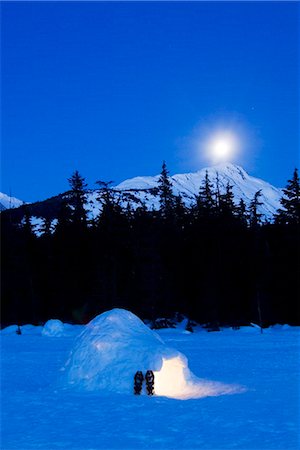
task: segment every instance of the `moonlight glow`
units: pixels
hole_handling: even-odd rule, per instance
[[[240,143],[238,137],[231,131],[220,131],[215,134],[209,138],[205,144],[205,150],[206,158],[215,164],[219,163],[232,161],[236,157],[239,152],[240,148]]]
[[[256,155],[261,146],[261,144],[256,132],[244,119],[236,114],[226,114],[222,117],[214,115],[207,119],[203,119],[203,121],[195,126],[189,138],[184,141],[185,145],[183,146],[184,156],[191,157],[191,162],[195,169],[199,170],[199,168],[214,165],[223,165],[229,163],[244,165],[250,162],[252,158]]]

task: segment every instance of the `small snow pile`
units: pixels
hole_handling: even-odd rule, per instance
[[[91,321],[77,339],[75,346],[64,368],[63,382],[67,385],[90,391],[96,391],[103,390],[120,393],[133,393],[133,381],[135,373],[140,369],[144,374],[149,369],[154,371],[155,379],[154,389],[156,395],[181,399],[196,398],[236,392],[238,387],[197,379],[188,368],[187,358],[177,350],[167,347],[157,333],[150,329],[136,316],[128,311],[120,309],[114,309],[98,316]]]
[[[54,337],[60,337],[64,335],[64,323],[57,319],[49,319],[45,324],[42,330],[42,334],[43,336]]]
[[[16,334],[18,327],[17,325],[11,325],[6,327],[1,330],[1,335],[3,335]]]

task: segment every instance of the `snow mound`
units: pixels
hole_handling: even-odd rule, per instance
[[[1,330],[1,334],[3,335],[16,334],[18,327],[17,325],[10,325],[6,327]]]
[[[64,335],[64,323],[57,319],[49,319],[45,324],[42,330],[42,334],[43,336],[54,337],[59,337]]]
[[[63,384],[90,391],[105,391],[133,394],[133,379],[136,372],[140,369],[144,374],[148,369],[153,370],[155,377],[154,389],[156,395],[182,399],[195,398],[232,393],[239,391],[237,386],[227,385],[206,380],[200,380],[189,370],[187,358],[177,350],[166,346],[158,334],[149,328],[136,316],[128,311],[120,309],[114,309],[98,316],[91,321],[77,339],[73,350],[63,370]]]

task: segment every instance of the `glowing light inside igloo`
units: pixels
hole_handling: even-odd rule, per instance
[[[181,396],[184,390],[186,390],[187,384],[186,379],[184,374],[184,370],[186,367],[184,363],[180,357],[176,357],[171,359],[163,359],[162,367],[160,371],[154,371],[155,381],[155,394],[160,396],[164,396],[173,397],[177,398]]]

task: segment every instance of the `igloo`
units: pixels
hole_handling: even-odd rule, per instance
[[[153,370],[155,378],[154,390],[156,395],[182,399],[202,397],[210,395],[218,395],[232,391],[232,386],[222,384],[199,379],[189,370],[187,358],[181,353],[175,349],[168,347],[157,333],[148,328],[139,318],[130,312],[122,309],[114,309],[98,316],[89,323],[78,337],[74,347],[63,369],[63,381],[67,386],[90,391],[104,391],[133,394],[133,381],[136,371],[141,370],[144,374],[148,369]]]

